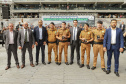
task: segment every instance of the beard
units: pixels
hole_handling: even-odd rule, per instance
[[[112,28],[116,28],[116,26],[112,26]]]

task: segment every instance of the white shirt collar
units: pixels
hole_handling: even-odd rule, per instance
[[[114,29],[111,28],[111,30],[116,30],[116,28]]]

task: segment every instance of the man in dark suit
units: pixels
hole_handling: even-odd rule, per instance
[[[115,19],[111,20],[111,28],[107,29],[106,32],[104,36],[103,47],[104,47],[103,50],[106,51],[107,51],[108,60],[107,61],[107,70],[106,74],[109,74],[111,71],[111,62],[112,54],[114,51],[115,65],[115,69],[114,73],[117,74],[115,75],[119,77],[118,69],[119,67],[119,58],[120,52],[123,52],[124,42],[122,30],[120,28],[116,28],[117,22],[117,21],[118,20]]]
[[[11,62],[11,53],[13,53],[15,61],[16,61],[16,64],[17,68],[20,68],[19,65],[17,53],[17,38],[18,34],[14,29],[13,31],[14,26],[11,22],[9,25],[9,30],[7,30],[4,32],[4,36],[3,37],[5,41],[5,46],[7,53],[7,63],[8,61],[7,66],[5,70],[8,70],[10,68]]]
[[[120,29],[121,27],[123,34],[125,30],[125,25],[123,21],[121,25],[120,23]]]
[[[34,29],[34,33],[36,48],[36,65],[38,65],[39,59],[39,51],[41,47],[42,57],[42,62],[45,66],[46,65],[45,60],[45,45],[47,41],[47,31],[45,27],[43,26],[41,25],[43,25],[43,21],[41,20],[39,20],[38,23],[39,26],[35,27]]]
[[[34,41],[34,37],[32,32],[29,28],[28,30],[28,23],[26,22],[23,24],[24,28],[20,30],[19,29],[18,36],[18,45],[20,50],[21,48],[22,56],[22,64],[21,68],[24,68],[25,66],[25,55],[26,49],[28,49],[30,62],[30,66],[33,67],[34,67],[33,60],[32,50],[34,47],[34,43],[35,45]]]
[[[70,65],[74,64],[73,63],[74,55],[74,51],[76,47],[77,57],[77,64],[80,65],[80,45],[79,40],[80,42],[79,37],[80,33],[82,29],[82,28],[77,27],[78,22],[79,21],[75,20],[73,22],[74,27],[72,28],[70,28],[70,32],[71,36],[70,38],[71,50],[71,56],[70,61],[71,59]]]

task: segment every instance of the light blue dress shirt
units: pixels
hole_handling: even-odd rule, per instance
[[[39,28],[39,39],[42,39],[42,28]]]

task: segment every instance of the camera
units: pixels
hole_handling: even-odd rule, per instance
[[[84,41],[86,44],[87,40],[87,39],[85,39]]]
[[[62,39],[65,39],[64,35],[63,37],[62,35]]]
[[[101,36],[97,35],[97,39],[100,39],[100,37]]]

